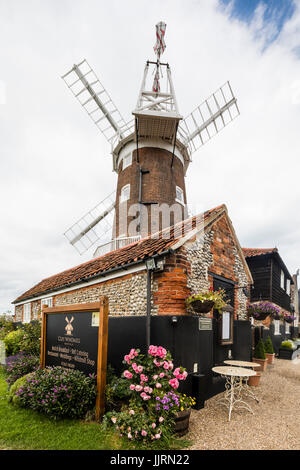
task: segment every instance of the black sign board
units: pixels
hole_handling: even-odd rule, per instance
[[[45,366],[60,366],[67,369],[74,369],[79,370],[88,375],[92,373],[97,375],[98,338],[98,329],[99,321],[94,321],[97,314],[99,320],[99,312],[88,312],[84,311],[64,314],[58,313],[54,313],[48,316],[46,328],[46,333]]]
[[[59,366],[69,370],[78,370],[87,375],[92,374],[97,374],[97,380],[96,417],[98,420],[104,413],[107,358],[108,316],[108,297],[101,297],[99,302],[87,304],[81,304],[58,307],[51,307],[43,306],[42,317],[41,360],[41,367],[54,366]]]

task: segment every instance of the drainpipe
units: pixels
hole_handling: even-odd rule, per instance
[[[147,274],[147,298],[146,319],[146,338],[147,352],[149,349],[150,344],[151,326],[151,275],[153,271],[156,267],[156,263],[154,257],[150,257],[146,262]]]

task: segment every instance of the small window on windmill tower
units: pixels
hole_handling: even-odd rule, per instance
[[[180,187],[176,186],[176,201],[179,202],[179,203],[184,205],[184,195],[183,191]]]
[[[132,161],[132,153],[130,153],[126,155],[123,158],[123,165],[122,170],[123,170],[129,166],[131,165]]]
[[[121,189],[120,202],[121,203],[126,201],[129,200],[130,196],[130,184],[127,184]]]

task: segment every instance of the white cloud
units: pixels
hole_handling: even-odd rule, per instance
[[[196,1],[165,0],[87,1],[73,1],[2,0],[0,5],[1,83],[5,83],[5,104],[0,104],[1,171],[0,176],[1,217],[0,286],[0,311],[10,308],[9,302],[43,278],[86,260],[78,255],[61,235],[71,224],[115,188],[116,176],[112,171],[109,145],[75,100],[60,78],[73,64],[87,57],[126,120],[130,118],[137,99],[145,61],[153,56],[156,23],[160,20],[167,22],[165,60],[170,63],[180,110],[184,116],[228,79],[238,99],[241,116],[195,154],[186,181],[189,202],[200,209],[207,209],[225,202],[242,246],[277,246],[290,271],[294,272],[300,263],[299,168],[299,134],[300,102],[299,97],[300,59],[294,51],[300,46],[300,12],[298,7],[273,44],[263,49],[266,40],[274,34],[274,24],[260,27],[261,10],[250,25],[230,17],[230,8],[222,9],[216,0]]]

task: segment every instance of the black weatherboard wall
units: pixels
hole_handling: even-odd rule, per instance
[[[207,398],[223,390],[223,381],[217,383],[211,369],[216,365],[214,358],[215,336],[215,330],[218,326],[216,320],[212,318],[211,329],[200,329],[199,316],[176,316],[166,315],[151,317],[151,344],[163,346],[171,352],[175,366],[183,365],[189,374],[187,380],[181,384],[181,391],[192,395],[192,374],[196,372],[205,376],[205,396]],[[118,375],[123,369],[122,359],[132,348],[140,348],[142,353],[146,353],[146,316],[132,316],[130,317],[109,317],[108,349],[108,363],[113,366]],[[233,358],[243,360],[250,360],[251,350],[251,329],[250,322],[242,321],[234,321],[234,342],[231,348]],[[224,352],[224,359],[228,358]]]

